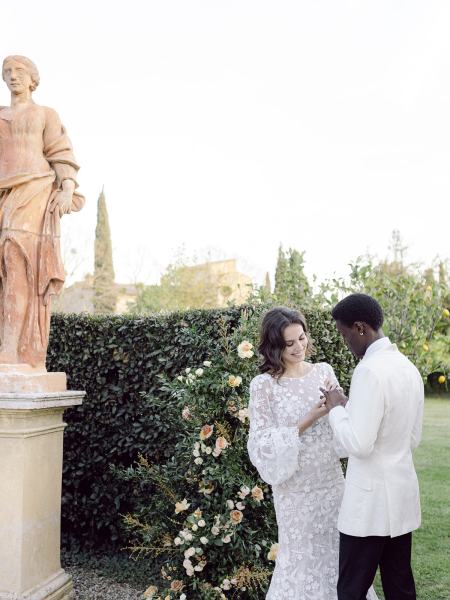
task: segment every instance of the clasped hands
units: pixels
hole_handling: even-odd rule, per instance
[[[322,394],[320,401],[315,405],[311,409],[305,417],[305,418],[300,421],[298,427],[301,434],[317,420],[329,413],[330,410],[336,406],[345,406],[348,400],[344,394],[342,388],[326,380],[325,384],[326,388],[319,387]]]

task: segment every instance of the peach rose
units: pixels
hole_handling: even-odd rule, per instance
[[[261,502],[264,498],[263,490],[260,487],[256,486],[251,490],[251,492],[252,498],[258,502]]]
[[[184,586],[183,582],[180,580],[173,580],[171,583],[170,589],[173,591],[178,592],[182,590]]]
[[[199,436],[201,440],[205,440],[212,436],[214,426],[206,424],[201,429]]]
[[[233,524],[237,525],[237,524],[241,523],[241,522],[243,518],[243,513],[239,510],[233,510],[231,511],[230,512],[230,518]]]
[[[221,451],[225,450],[228,446],[229,444],[225,438],[221,436],[217,438],[215,443],[215,447],[217,451]]]

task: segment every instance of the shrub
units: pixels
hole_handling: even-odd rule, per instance
[[[206,362],[193,360],[175,377],[161,375],[161,388],[165,399],[152,397],[153,406],[158,406],[170,428],[177,432],[177,442],[172,456],[163,464],[158,465],[141,454],[136,465],[116,472],[135,489],[141,489],[142,507],[124,518],[132,540],[129,549],[138,557],[151,557],[160,568],[147,591],[147,598],[181,598],[182,594],[204,600],[219,598],[260,599],[271,575],[275,551],[276,527],[271,490],[259,477],[247,456],[249,382],[258,371],[258,357],[255,351],[261,309],[243,311],[239,326],[230,333],[224,320],[219,329],[221,348],[209,354]],[[344,384],[348,383],[349,357],[335,333],[327,313],[308,316],[318,349],[318,359],[323,360],[325,351]]]
[[[125,468],[133,464],[140,453],[155,465],[164,464],[172,455],[179,435],[178,424],[168,419],[172,390],[159,376],[173,378],[190,365],[199,365],[209,357],[219,357],[224,334],[231,335],[238,325],[241,307],[219,310],[202,310],[142,317],[128,316],[53,315],[47,369],[54,371],[61,370],[67,372],[69,389],[86,390],[87,396],[82,406],[68,410],[65,414],[67,425],[64,440],[62,515],[63,544],[75,547],[123,546],[126,542],[119,515],[136,510],[142,501],[142,491],[139,486],[132,487],[114,476],[109,468],[111,464]],[[353,360],[340,340],[328,311],[316,311],[306,315],[317,347],[316,361],[326,360],[333,365],[344,386],[348,385],[349,373]],[[262,306],[248,310],[252,326],[256,330]]]

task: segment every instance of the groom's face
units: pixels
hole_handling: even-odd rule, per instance
[[[356,323],[351,326],[348,326],[336,319],[336,325],[339,332],[342,336],[346,344],[351,351],[357,358],[361,358],[364,356],[366,349],[366,343],[365,336],[361,334],[361,330]]]

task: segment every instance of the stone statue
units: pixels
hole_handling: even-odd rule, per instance
[[[60,216],[80,210],[85,200],[76,190],[76,177],[79,168],[74,157],[71,143],[57,114],[53,109],[35,104],[31,95],[39,83],[39,73],[33,62],[24,56],[9,56],[3,61],[2,76],[11,93],[10,107],[0,107],[0,365],[30,365],[33,369],[44,370],[49,335],[51,295],[60,293],[64,280],[64,270],[60,253]]]

